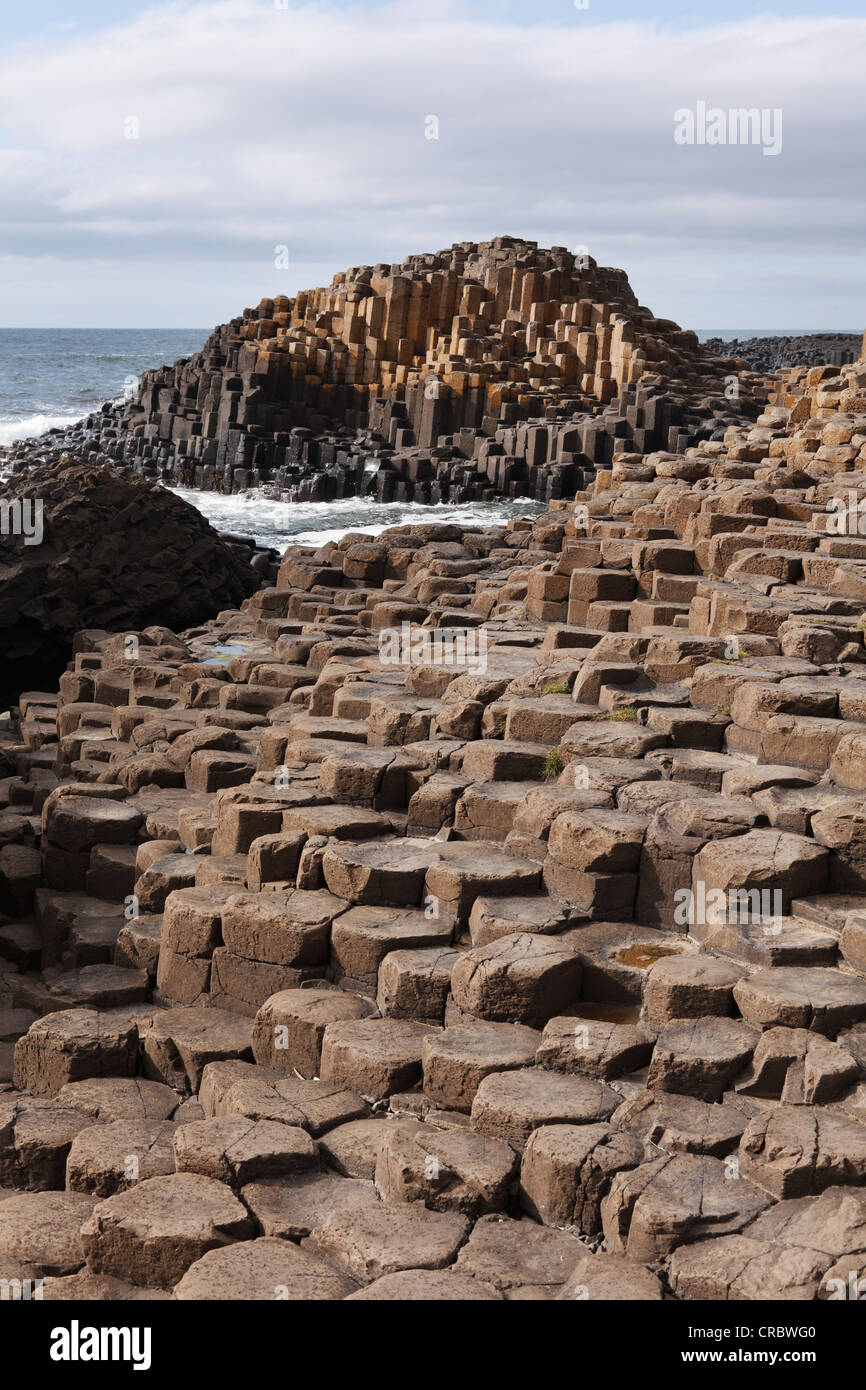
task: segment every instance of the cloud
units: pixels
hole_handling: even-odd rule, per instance
[[[189,323],[190,315],[172,295],[194,276],[196,303],[211,289],[216,304],[228,283],[249,282],[249,299],[311,283],[306,268],[376,262],[501,233],[531,236],[546,244],[586,244],[603,263],[625,265],[640,296],[661,314],[704,326],[697,313],[748,326],[768,313],[794,327],[850,313],[850,286],[859,272],[858,230],[864,223],[866,192],[851,163],[866,113],[866,20],[764,18],[685,31],[638,22],[581,24],[581,13],[566,6],[557,25],[516,28],[501,18],[476,19],[451,0],[413,0],[370,8],[294,2],[284,11],[269,0],[224,1],[150,8],[131,23],[10,53],[0,63],[0,174],[5,192],[0,220],[0,249],[29,276],[44,257],[43,276],[28,284],[20,306],[46,300],[63,268],[80,280],[80,323],[89,297],[104,288],[106,322]],[[755,147],[682,147],[673,142],[674,111],[701,101],[724,107],[772,107],[783,111],[783,153],[769,160]],[[802,303],[791,306],[789,276],[778,278],[780,255],[803,269]],[[281,276],[274,268],[274,247],[290,247],[292,267]],[[439,139],[425,139],[425,119],[438,117]],[[130,116],[139,122],[139,139],[126,139]]]

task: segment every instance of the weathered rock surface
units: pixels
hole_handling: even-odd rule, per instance
[[[863,1272],[866,1243],[866,646],[866,547],[850,503],[866,502],[866,361],[792,370],[761,384],[763,412],[754,423],[708,414],[694,439],[687,409],[707,364],[687,335],[650,328],[615,275],[588,268],[602,301],[589,322],[563,257],[501,245],[395,276],[375,270],[339,281],[314,337],[326,359],[374,304],[398,314],[371,335],[407,358],[380,402],[361,376],[301,387],[311,303],[246,316],[198,405],[171,413],[202,364],[157,388],[144,413],[178,421],[176,460],[233,488],[270,469],[289,492],[320,462],[335,488],[361,454],[324,451],[292,410],[387,418],[389,475],[433,498],[445,465],[458,488],[541,489],[550,509],[491,529],[437,521],[287,551],[272,584],[196,628],[147,627],[130,662],[123,618],[102,612],[80,631],[58,688],[24,690],[0,740],[0,1277],[46,1277],[53,1299],[232,1298],[411,1300],[825,1299]],[[461,383],[464,415],[453,417],[459,377],[513,314],[513,384],[493,411],[496,373]],[[243,397],[262,353],[293,343],[249,431],[219,417],[224,392]],[[416,391],[430,352],[451,383],[437,422]],[[399,350],[409,284],[422,284],[428,336]],[[453,430],[434,461],[402,432]],[[141,419],[141,467],[173,470]],[[592,441],[572,416],[592,397],[602,409]],[[666,415],[654,393],[668,372],[683,388]],[[459,320],[459,337],[442,357],[447,324]]]

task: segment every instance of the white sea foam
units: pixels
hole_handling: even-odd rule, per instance
[[[323,545],[356,530],[374,537],[387,528],[400,525],[449,524],[483,527],[506,523],[510,518],[521,515],[534,517],[545,509],[541,504],[528,500],[427,505],[407,502],[380,503],[374,499],[353,497],[325,502],[280,502],[264,496],[259,490],[230,495],[186,489],[172,489],[176,494],[196,507],[216,529],[254,538],[258,543],[282,551],[289,545]]]
[[[54,428],[67,428],[82,418],[80,414],[51,415],[45,414],[35,414],[30,416],[16,417],[0,415],[0,445],[8,445],[17,441],[37,437]]]

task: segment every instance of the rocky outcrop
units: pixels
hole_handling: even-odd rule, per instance
[[[129,471],[64,458],[50,465],[37,466],[0,484],[2,567],[0,571],[0,648],[3,658],[3,692],[7,694],[59,674],[68,659],[73,635],[82,628],[133,633],[154,623],[182,628],[213,616],[219,609],[240,603],[261,582],[249,565],[249,554],[243,547],[227,545],[195,508]]]
[[[72,446],[172,483],[232,493],[260,484],[286,500],[317,501],[357,494],[385,501],[452,502],[526,496],[546,501],[571,495],[618,451],[677,450],[757,413],[754,381],[745,362],[722,361],[701,347],[696,336],[638,304],[624,271],[599,267],[590,256],[501,236],[485,244],[461,243],[437,254],[412,256],[400,265],[357,266],[335,277],[331,287],[267,299],[214,332],[200,354],[144,375],[135,400],[103,411],[64,435],[39,441],[43,451]]]
[[[831,365],[837,368],[854,362],[858,357],[861,344],[861,335],[820,333],[803,335],[786,335],[771,337],[724,340],[720,338],[705,339],[703,346],[709,351],[720,356],[744,359],[756,372],[773,373],[786,368]]]
[[[82,633],[58,693],[27,693],[0,747],[9,772],[0,788],[0,1230],[0,1278],[45,1278],[45,1297],[242,1298],[428,1300],[857,1299],[866,1267],[866,545],[857,522],[866,484],[866,360],[831,375],[819,370],[752,424],[685,451],[620,456],[578,497],[504,527],[414,526],[285,553],[276,582],[204,626],[172,634],[131,667],[101,635]]]

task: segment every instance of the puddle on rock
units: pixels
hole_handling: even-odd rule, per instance
[[[630,946],[617,949],[612,958],[618,963],[635,968],[645,969],[663,957],[683,953],[683,948],[676,946],[665,946],[648,943],[635,943]]]
[[[210,648],[214,655],[203,660],[201,664],[210,666],[227,665],[234,656],[242,655],[245,650],[245,644],[219,644]]]

